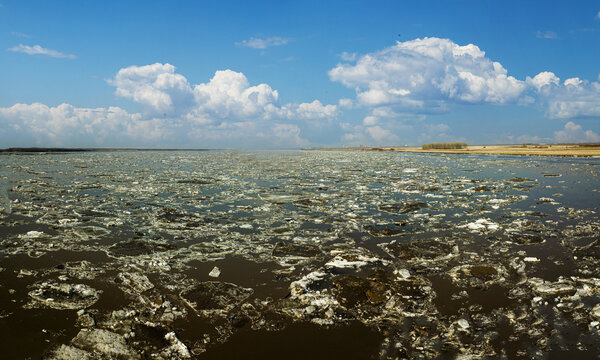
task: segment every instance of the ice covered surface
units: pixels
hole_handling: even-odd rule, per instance
[[[488,219],[483,218],[477,220],[473,222],[468,223],[465,225],[459,226],[459,227],[468,229],[475,232],[491,232],[496,231],[499,229],[499,225],[497,223],[493,222]]]
[[[47,352],[55,358],[192,358],[229,339],[239,328],[280,331],[293,322],[309,322],[323,326],[341,326],[356,320],[384,334],[379,358],[503,358],[540,358],[551,351],[596,349],[599,343],[600,243],[598,160],[406,154],[379,152],[186,152],[138,153],[57,154],[3,157],[10,212],[0,212],[0,296],[0,321],[16,325],[25,311],[79,311],[70,340],[49,342]],[[203,329],[192,337],[184,335],[188,327]]]

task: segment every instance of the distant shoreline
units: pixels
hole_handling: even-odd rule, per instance
[[[170,148],[166,149],[147,148],[55,148],[33,147],[10,147],[12,148],[0,149],[0,153],[54,153],[77,152],[117,152],[121,151],[124,152],[147,151],[211,151],[215,149],[174,149]]]
[[[336,148],[305,149],[311,151],[385,151],[402,152],[425,153],[456,154],[476,154],[499,155],[539,156],[579,157],[600,157],[600,144],[554,144],[550,145],[534,144],[528,144],[524,145],[476,145],[468,146],[463,149],[422,149],[422,147],[378,147]]]

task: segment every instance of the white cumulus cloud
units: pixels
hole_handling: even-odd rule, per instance
[[[0,143],[27,146],[34,144],[42,146],[152,146],[157,141],[162,146],[264,147],[281,146],[304,146],[310,144],[301,134],[321,123],[327,124],[339,114],[337,105],[322,104],[318,99],[311,102],[280,104],[278,91],[265,84],[252,85],[243,73],[230,70],[217,71],[208,82],[193,85],[170,64],[155,63],[150,65],[125,67],[107,82],[116,87],[115,94],[140,104],[144,110],[140,113],[130,113],[119,107],[101,108],[80,108],[67,104],[51,107],[40,103],[18,104],[0,109]]]
[[[484,51],[472,44],[461,46],[447,39],[433,38],[424,38],[403,42],[397,42],[394,46],[372,53],[360,56],[354,64],[341,63],[329,71],[329,78],[357,91],[357,99],[360,104],[373,107],[387,105],[410,109],[443,108],[446,103],[471,103],[502,104],[516,102],[526,88],[526,84],[507,74],[507,70],[499,63],[487,58]]]
[[[180,111],[188,107],[193,99],[192,88],[185,77],[175,73],[175,66],[168,64],[154,63],[156,64],[141,66],[131,66],[119,70],[114,79],[108,81],[110,84],[116,87],[116,95],[134,100],[152,110],[158,112],[174,112],[176,109]]]
[[[200,84],[195,86],[193,91],[195,98],[195,104],[194,113],[213,118],[226,118],[230,117],[241,118],[258,117],[263,116],[271,106],[275,106],[279,96],[278,92],[266,84],[262,84],[251,86],[245,75],[242,73],[229,70],[217,71],[211,80],[207,83]]]
[[[81,146],[111,146],[117,144],[123,146],[134,140],[138,143],[149,143],[167,136],[169,132],[167,125],[163,120],[149,119],[144,120],[140,114],[131,114],[123,109],[117,107],[101,108],[78,108],[66,103],[52,108],[39,102],[30,104],[16,104],[7,108],[0,108],[0,138],[8,137],[4,141],[18,141],[24,146],[38,145]]]
[[[600,135],[590,130],[583,130],[581,126],[570,121],[565,124],[563,129],[558,131],[554,133],[555,137],[554,138],[556,142],[563,143],[592,142],[600,142]]]
[[[552,72],[545,71],[538,74],[534,78],[527,77],[526,82],[530,85],[534,87],[539,91],[544,87],[550,85],[554,85],[558,86],[560,79]]]
[[[551,118],[556,118],[567,119],[581,117],[600,117],[600,82],[591,82],[586,80],[582,80],[577,77],[566,79],[561,85],[560,80],[553,72],[543,72],[532,78],[527,77],[527,83],[534,87],[537,91],[538,101],[545,104],[547,108],[547,116]]]
[[[73,54],[69,54],[61,52],[56,50],[45,48],[39,45],[30,46],[21,44],[8,49],[9,51],[16,52],[24,53],[30,55],[39,55],[51,57],[56,58],[64,58],[75,59],[77,56]]]

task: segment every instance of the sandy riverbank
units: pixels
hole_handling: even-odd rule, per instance
[[[420,147],[374,147],[352,148],[320,149],[312,149],[310,150],[333,151],[386,151],[409,152],[432,153],[463,154],[486,154],[509,155],[544,156],[564,156],[583,157],[600,156],[600,144],[562,144],[558,145],[476,145],[468,146],[464,149],[429,149],[425,150]]]

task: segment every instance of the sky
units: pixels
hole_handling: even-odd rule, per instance
[[[462,141],[472,144],[600,142],[600,4],[596,1],[331,1],[90,1],[0,1],[0,148],[20,146],[227,148],[251,149],[356,146],[420,145],[429,142]]]

